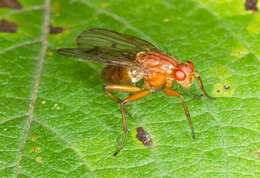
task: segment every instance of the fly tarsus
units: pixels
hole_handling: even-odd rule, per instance
[[[207,93],[203,84],[200,74],[196,72],[195,75],[195,77],[198,81],[199,87],[202,92],[203,96],[204,96],[210,99],[216,99],[216,98],[209,95]]]
[[[128,136],[128,134],[124,132],[125,133],[120,134],[120,135],[117,139],[116,151],[113,153],[113,156],[117,156],[125,146],[127,142]]]

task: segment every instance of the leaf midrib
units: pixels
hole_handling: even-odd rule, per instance
[[[21,163],[23,156],[26,143],[31,127],[32,123],[34,119],[33,116],[35,108],[35,104],[38,96],[39,88],[42,74],[44,62],[48,46],[48,40],[50,11],[50,0],[45,0],[44,3],[43,14],[42,31],[40,39],[41,45],[40,51],[39,53],[37,66],[34,75],[35,77],[33,81],[31,96],[28,108],[27,117],[24,127],[22,130],[22,132],[18,150],[18,159],[17,159],[15,167],[16,169],[15,173],[16,173],[15,177],[18,178],[21,170]]]

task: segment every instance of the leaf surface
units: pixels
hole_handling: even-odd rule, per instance
[[[22,10],[0,9],[0,19],[7,19],[17,24],[18,28],[17,33],[0,33],[0,153],[0,177],[200,177],[260,177],[259,153],[260,145],[259,129],[260,87],[260,12],[251,12],[244,9],[244,2],[236,0],[221,0],[217,1],[199,0],[111,1],[63,0],[44,1],[21,0]],[[121,132],[121,117],[118,106],[105,95],[102,89],[104,83],[100,77],[102,65],[70,59],[56,54],[56,48],[75,46],[75,38],[81,31],[95,27],[100,27],[135,35],[151,42],[181,60],[191,59],[200,73],[209,94],[218,98],[213,101],[205,98],[195,99],[183,92],[190,110],[197,138],[192,141],[187,121],[177,98],[170,98],[161,93],[156,93],[126,107],[134,118],[128,118],[130,132],[127,144],[117,157],[112,156],[115,150],[116,140]],[[149,149],[136,139],[136,128],[142,126],[152,137],[154,146]],[[49,23],[54,27],[61,27],[53,33],[49,34]],[[195,86],[190,90],[194,94],[200,94],[199,90]]]

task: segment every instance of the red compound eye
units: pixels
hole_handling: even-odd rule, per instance
[[[180,70],[176,70],[174,74],[175,75],[175,79],[181,81],[185,79],[186,78],[186,74]]]

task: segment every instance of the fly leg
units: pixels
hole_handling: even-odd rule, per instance
[[[120,98],[112,94],[110,91],[106,89],[106,85],[104,88],[104,90],[107,96],[109,96],[111,99],[120,104],[122,101]]]
[[[126,133],[127,131],[127,124],[126,122],[124,105],[130,102],[138,100],[150,94],[150,91],[145,89],[142,90],[131,95],[130,95],[121,102],[120,105],[122,116],[123,124],[123,128]]]
[[[195,77],[198,81],[199,87],[202,92],[203,96],[205,96],[211,99],[215,99],[215,98],[208,95],[204,87],[200,74],[197,72],[195,73]]]
[[[119,104],[123,101],[118,97],[112,94],[112,92],[105,88],[107,87],[105,85],[104,90],[107,95],[108,96],[113,100]],[[131,113],[129,113],[125,108],[125,111],[129,116],[133,118]]]
[[[120,108],[122,116],[122,125],[124,132],[124,134],[120,135],[118,139],[117,140],[117,148],[114,154],[112,155],[116,156],[124,147],[127,141],[127,132],[128,134],[127,121],[125,115],[126,111],[124,107],[124,105],[128,103],[129,102],[137,100],[149,94],[149,91],[133,86],[126,86],[107,84],[104,88],[105,92],[114,100],[120,104]],[[122,100],[116,96],[114,96],[111,92],[113,91],[129,93],[133,93],[133,94],[128,96],[126,99]]]
[[[122,126],[125,133],[127,133],[128,132],[127,127],[127,123],[125,115],[126,111],[125,112],[124,104],[125,100],[122,100],[116,96],[114,96],[111,92],[115,91],[119,92],[128,93],[137,93],[142,91],[144,89],[138,88],[140,87],[130,86],[132,85],[125,86],[119,85],[109,84],[104,87],[105,92],[114,100],[120,104],[120,110],[122,114]],[[126,98],[126,99],[131,96],[131,95]]]
[[[182,104],[184,111],[190,127],[192,135],[192,138],[195,139],[195,134],[192,122],[188,108],[186,104],[182,95],[176,91],[172,89],[168,88],[166,88],[163,90],[167,95],[171,96],[175,96],[179,97],[180,100]]]
[[[124,103],[125,104],[130,100],[132,101],[131,97],[140,92],[144,90],[143,89],[133,86],[130,85],[126,86],[119,85],[107,84],[104,88],[105,91],[108,96],[115,101],[120,104],[120,108],[122,116],[122,125],[124,132],[124,134],[120,135],[117,140],[117,147],[115,153],[112,155],[116,156],[124,147],[127,141],[127,133],[128,133],[126,117],[125,118],[125,113],[127,112],[124,107]],[[128,96],[126,99],[122,100],[118,97],[112,94],[113,90],[115,92],[129,93],[133,93],[133,95]]]

